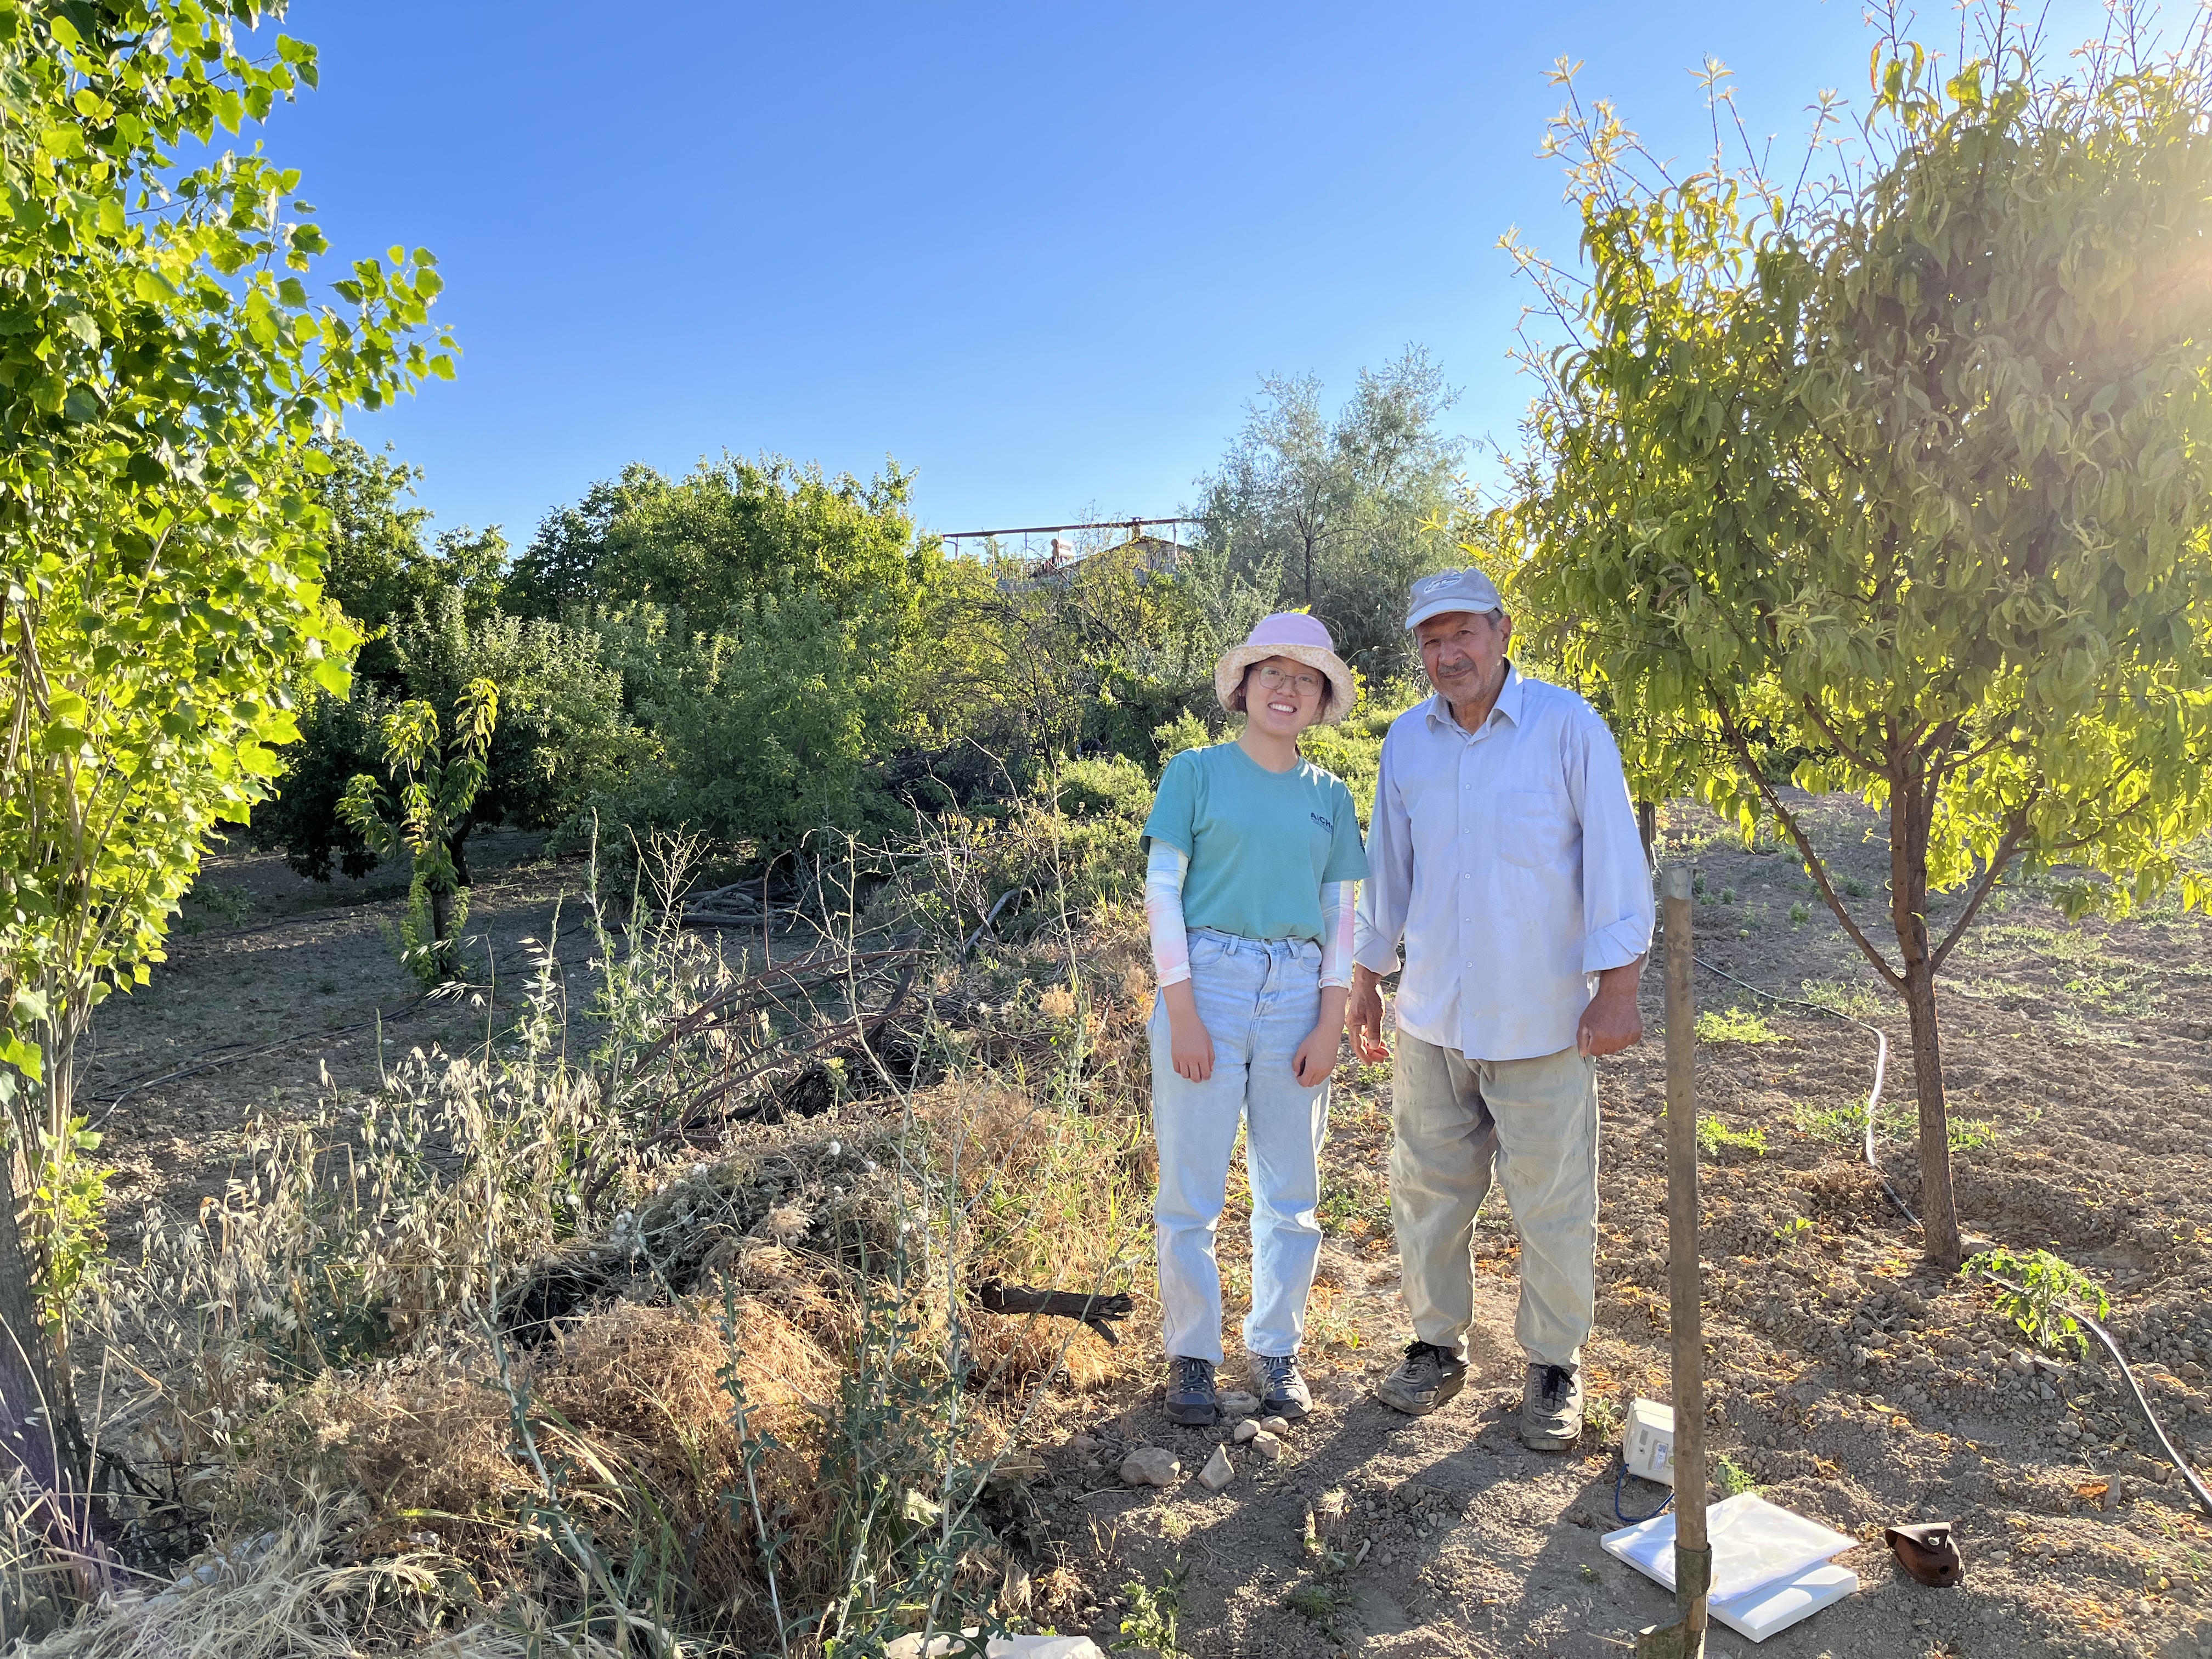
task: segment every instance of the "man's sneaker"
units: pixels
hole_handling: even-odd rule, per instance
[[[1214,1363],[1202,1358],[1174,1356],[1170,1360],[1165,1397],[1166,1413],[1171,1421],[1186,1425],[1209,1426],[1217,1422],[1218,1412]]]
[[[1458,1395],[1464,1386],[1468,1366],[1451,1350],[1417,1340],[1406,1348],[1404,1359],[1376,1387],[1376,1397],[1396,1409],[1412,1415],[1428,1415]]]
[[[1310,1413],[1312,1402],[1310,1391],[1299,1371],[1296,1355],[1270,1356],[1252,1355],[1252,1379],[1261,1399],[1261,1415],[1276,1415],[1294,1422]]]
[[[1579,1442],[1583,1425],[1583,1389],[1578,1369],[1532,1363],[1528,1366],[1522,1412],[1522,1435],[1525,1445],[1533,1450],[1557,1452],[1572,1449]]]

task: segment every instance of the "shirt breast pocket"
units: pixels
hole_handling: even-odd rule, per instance
[[[1567,859],[1578,833],[1566,794],[1551,791],[1507,791],[1497,796],[1497,849],[1502,860],[1518,867],[1542,869],[1558,866]]]

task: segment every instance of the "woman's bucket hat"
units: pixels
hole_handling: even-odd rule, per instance
[[[1223,708],[1234,712],[1231,701],[1251,665],[1278,656],[1291,659],[1322,672],[1328,690],[1319,718],[1320,723],[1337,723],[1351,710],[1358,698],[1357,680],[1352,670],[1334,653],[1329,631],[1318,619],[1301,612],[1279,612],[1261,618],[1244,643],[1226,652],[1216,664],[1214,680],[1217,696]]]

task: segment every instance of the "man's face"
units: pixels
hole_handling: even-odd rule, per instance
[[[1443,613],[1423,621],[1415,629],[1415,637],[1427,678],[1449,702],[1465,702],[1495,687],[1501,681],[1511,631],[1511,620],[1501,612],[1481,614],[1457,611]]]

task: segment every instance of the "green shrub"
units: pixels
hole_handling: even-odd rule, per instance
[[[2039,1249],[2020,1255],[2001,1248],[1976,1255],[1962,1264],[1960,1273],[1970,1278],[1984,1273],[2012,1281],[2019,1289],[2000,1286],[1996,1306],[2034,1345],[2053,1353],[2080,1355],[2087,1351],[2087,1340],[2076,1318],[2063,1304],[2070,1300],[2086,1308],[2100,1320],[2110,1313],[2110,1301],[2103,1289],[2075,1266],[2051,1251]]]
[[[1149,813],[1154,789],[1139,764],[1119,754],[1099,758],[1079,759],[1065,763],[1058,770],[1055,796],[1061,812],[1076,818],[1115,817],[1141,824]]]

